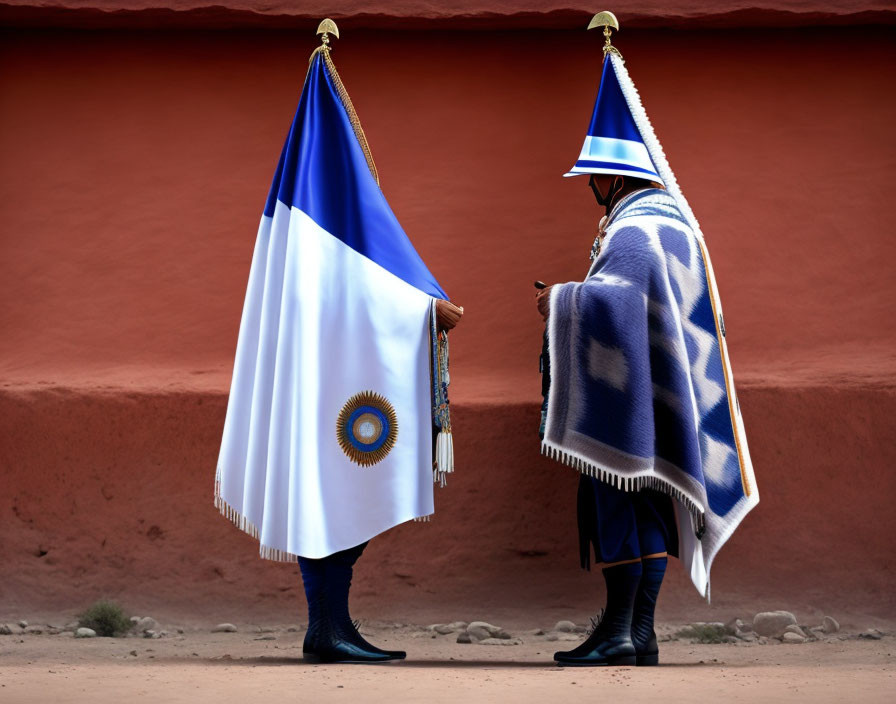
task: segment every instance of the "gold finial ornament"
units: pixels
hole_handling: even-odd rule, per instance
[[[329,34],[333,34],[338,40],[339,36],[339,31],[337,25],[333,20],[327,18],[322,20],[317,29],[316,34],[321,36],[322,45],[328,49],[329,49]]]
[[[614,13],[609,11],[603,11],[593,16],[587,28],[588,30],[599,27],[604,27],[603,32],[605,39],[605,44],[603,48],[604,54],[613,53],[621,59],[622,57],[620,53],[611,43],[611,30],[619,31],[620,27],[617,19]]]

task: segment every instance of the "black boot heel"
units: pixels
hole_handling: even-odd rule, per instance
[[[649,654],[639,655],[636,656],[636,666],[657,666],[659,663],[659,658],[658,653]]]
[[[625,655],[621,656],[608,658],[607,665],[612,666],[636,666],[638,658],[636,655]]]

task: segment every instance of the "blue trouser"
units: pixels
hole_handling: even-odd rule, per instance
[[[309,627],[326,616],[338,619],[348,619],[348,600],[354,565],[367,545],[366,543],[317,559],[297,557],[300,568],[309,609]],[[325,608],[329,613],[324,614]]]
[[[677,556],[678,536],[672,500],[668,495],[649,489],[627,492],[588,476],[581,475],[578,491],[578,522],[582,568],[590,568],[590,550],[593,545],[596,562],[611,563],[638,559],[645,556],[668,552]]]

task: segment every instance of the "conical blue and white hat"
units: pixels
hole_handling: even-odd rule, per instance
[[[604,61],[599,91],[586,137],[580,154],[573,168],[564,175],[568,177],[584,174],[613,174],[636,177],[665,184],[655,165],[624,93],[617,68],[617,62],[623,73],[622,60],[616,54],[608,52]]]

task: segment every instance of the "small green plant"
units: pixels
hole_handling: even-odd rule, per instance
[[[724,627],[713,624],[694,624],[681,629],[676,633],[676,637],[682,639],[691,639],[693,642],[705,644],[717,644],[726,642],[726,633]]]
[[[121,607],[109,600],[98,600],[77,617],[79,626],[93,629],[98,636],[113,637],[126,633],[130,628],[132,623]]]

